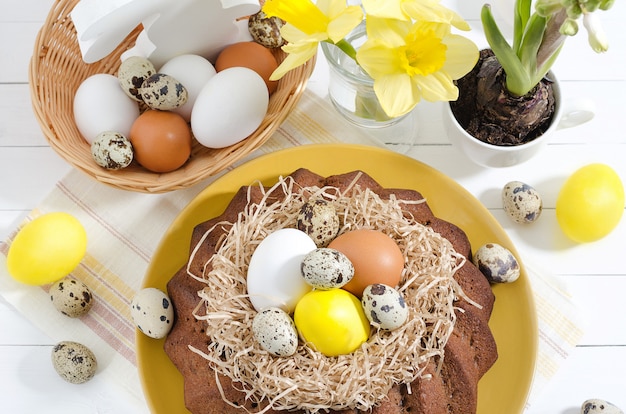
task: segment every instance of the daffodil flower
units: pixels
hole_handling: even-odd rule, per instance
[[[470,30],[469,24],[459,15],[446,7],[439,4],[439,0],[363,0],[362,3],[364,8],[369,16],[402,20],[408,21],[411,20],[426,21],[438,23],[447,23],[452,25],[461,30]]]
[[[357,50],[357,62],[374,80],[374,90],[386,114],[391,117],[397,117],[409,113],[422,98],[428,101],[449,101],[458,99],[458,90],[453,81],[463,76],[471,70],[477,62],[479,53],[477,46],[471,41],[461,36],[451,34],[450,24],[419,21],[415,23],[393,19],[376,18],[369,16],[366,23],[368,40]]]
[[[309,0],[267,0],[263,6],[263,10],[268,17],[276,16],[287,22],[281,29],[281,35],[289,43],[282,48],[288,55],[270,77],[271,80],[278,80],[290,70],[303,64],[316,54],[319,42],[324,41],[329,41],[337,44],[363,20],[363,12],[359,6],[348,6],[344,0],[318,0],[316,4]]]

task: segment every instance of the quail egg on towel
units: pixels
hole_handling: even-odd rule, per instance
[[[77,280],[68,277],[56,282],[50,286],[49,292],[51,300],[55,308],[60,312],[65,315],[73,318],[80,317],[88,313],[93,304],[93,297],[91,292],[85,284]]]
[[[97,360],[93,352],[86,346],[80,343],[71,341],[62,341],[53,347],[51,358],[55,371],[65,380],[74,384],[80,384],[89,381],[95,374],[97,370]]]
[[[288,356],[292,355],[296,352],[298,344],[298,336],[295,324],[289,315],[280,308],[270,307],[263,310],[255,315],[252,324],[253,333],[255,338],[264,349],[274,355],[279,356]]]
[[[133,298],[131,304],[131,316],[135,324],[139,330],[148,336],[157,339],[164,338],[169,332],[172,327],[174,316],[174,310],[170,299],[165,293],[156,288],[144,288],[137,293]]]

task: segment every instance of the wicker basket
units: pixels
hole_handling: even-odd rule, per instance
[[[190,160],[182,167],[170,173],[152,173],[134,162],[128,167],[118,171],[107,170],[97,165],[92,158],[89,144],[82,138],[75,124],[73,113],[73,100],[76,91],[83,80],[96,73],[115,74],[120,63],[121,54],[134,45],[135,39],[142,29],[138,26],[120,45],[113,53],[96,63],[88,64],[83,61],[70,13],[79,0],[61,0],[56,1],[37,37],[29,69],[29,78],[34,111],[46,138],[53,149],[70,164],[101,182],[122,189],[141,192],[160,193],[188,187],[225,169],[263,144],[283,122],[298,101],[314,68],[315,58],[291,71],[279,81],[277,89],[271,96],[267,113],[262,123],[257,130],[241,142],[222,149],[209,149],[194,141]],[[280,63],[286,55],[280,50],[275,50],[275,55]]]

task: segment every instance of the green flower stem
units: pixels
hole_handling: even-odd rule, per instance
[[[356,61],[356,49],[353,47],[354,46],[344,39],[343,39],[338,42],[334,44],[341,49],[348,56]]]

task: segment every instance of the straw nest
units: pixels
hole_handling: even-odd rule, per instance
[[[265,197],[259,204],[249,204],[224,238],[217,253],[205,265],[204,274],[188,274],[207,284],[195,313],[196,318],[206,321],[206,334],[212,339],[209,349],[193,349],[205,358],[217,372],[233,379],[252,401],[264,401],[274,409],[301,409],[313,412],[351,408],[366,411],[387,395],[393,384],[408,384],[421,376],[429,358],[443,355],[445,344],[455,325],[454,299],[459,296],[466,297],[452,276],[466,259],[454,250],[450,242],[428,227],[407,221],[402,212],[402,204],[415,201],[392,199],[384,200],[370,190],[354,185],[342,194],[335,188],[298,187],[287,177],[265,192]],[[322,197],[332,201],[338,211],[342,225],[340,233],[359,228],[379,229],[395,240],[405,256],[405,266],[399,289],[410,309],[408,322],[394,331],[372,329],[369,340],[353,353],[336,357],[326,357],[301,340],[295,355],[286,358],[274,357],[257,344],[250,325],[256,313],[246,293],[246,274],[250,258],[257,245],[270,233],[280,228],[295,227],[299,207],[311,197]],[[222,222],[206,233],[222,228]],[[270,202],[276,196],[280,201]],[[193,249],[190,262],[196,253]]]

